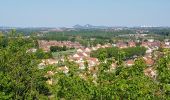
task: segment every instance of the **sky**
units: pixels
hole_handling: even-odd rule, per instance
[[[96,25],[97,26],[101,25],[108,26],[144,26],[142,25],[151,26],[170,26],[170,0],[0,0],[0,26],[23,27],[69,27],[73,26],[77,24],[83,25],[88,24]]]

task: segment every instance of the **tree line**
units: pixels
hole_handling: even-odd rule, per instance
[[[118,60],[121,54],[122,56],[122,60],[130,59],[135,57],[136,56],[143,56],[145,54],[146,50],[146,49],[147,48],[138,46],[136,47],[131,47],[122,49],[116,48],[118,47],[106,48],[101,48],[97,50],[92,52],[91,55],[93,57],[97,58],[102,61],[103,61],[107,58],[113,58],[114,56],[114,59]]]

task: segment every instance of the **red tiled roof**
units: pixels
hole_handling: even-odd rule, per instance
[[[154,60],[148,57],[144,57],[144,59],[147,65],[150,66],[154,64]]]
[[[133,65],[134,64],[134,60],[127,60],[126,63],[128,65]]]

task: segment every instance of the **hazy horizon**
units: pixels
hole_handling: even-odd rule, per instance
[[[151,26],[170,26],[170,12],[169,14],[170,6],[170,1],[168,0],[143,0],[139,1],[135,0],[84,0],[68,0],[70,1],[64,0],[23,0],[25,1],[19,0],[1,0],[0,7],[0,11],[1,15],[0,20],[0,26],[21,27],[71,27],[77,24],[83,25],[88,24],[94,25],[97,26],[126,26],[130,27],[137,26],[144,26],[142,25]]]

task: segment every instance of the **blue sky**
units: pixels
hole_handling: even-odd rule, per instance
[[[85,24],[99,25],[114,26],[139,26],[143,25],[154,26],[170,26],[170,0],[0,0],[0,26],[5,26],[28,27],[64,27],[62,26],[70,27],[76,24],[84,25]]]

